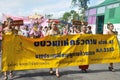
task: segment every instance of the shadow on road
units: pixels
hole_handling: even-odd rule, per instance
[[[61,71],[60,73],[61,77],[66,75],[75,74],[85,74],[98,73],[107,72],[111,72],[109,70],[105,69],[103,70],[88,70],[88,72],[86,73],[81,72],[81,70],[76,70],[72,71],[74,70],[65,71]],[[55,73],[52,75],[49,74],[49,72],[42,72],[28,73],[24,73],[24,71],[22,75],[22,73],[20,74],[16,74],[16,77],[14,79],[22,78],[29,77],[37,77],[41,76],[42,77],[51,76],[55,76]],[[120,69],[116,69],[116,72],[120,72]]]
[[[89,73],[95,73],[108,72],[113,72],[106,69],[103,70],[90,70]],[[115,69],[115,72],[120,72],[120,69]]]
[[[28,77],[36,77],[43,76],[41,77],[48,76],[53,76],[48,73],[50,72],[36,72],[34,73],[29,73],[23,74],[19,74],[17,75],[16,73],[16,77],[13,78],[15,79],[22,78],[25,77],[23,78]]]

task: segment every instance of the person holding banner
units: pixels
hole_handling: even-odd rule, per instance
[[[11,35],[12,33],[12,27],[9,25],[11,24],[9,20],[7,23],[6,21],[6,25],[4,29],[3,27],[3,34],[7,35]]]
[[[87,29],[87,34],[92,34],[91,27],[92,26],[88,26]]]
[[[40,38],[40,34],[39,30],[38,25],[37,23],[34,23],[32,28],[29,34],[31,38]]]
[[[77,26],[74,25],[71,27],[70,28],[69,34],[76,34],[80,33],[80,31],[77,27]]]
[[[47,36],[51,35],[52,36],[60,34],[59,30],[58,29],[57,25],[54,21],[53,23],[52,21],[51,28],[47,33]],[[59,69],[57,67],[56,69],[56,77],[60,78],[58,77],[60,77],[59,73]],[[53,70],[54,69],[50,68],[50,74],[53,74]]]
[[[27,25],[23,25],[21,29],[20,28],[21,35],[26,36],[24,37],[29,37],[29,30]]]
[[[5,35],[9,35],[13,34],[12,30],[13,30],[11,26],[11,20],[8,20],[6,26],[3,30],[3,32]],[[4,73],[3,71],[4,75],[4,80],[7,80],[8,79],[7,72],[6,70]],[[13,71],[9,71],[10,75],[10,78],[13,78]]]
[[[108,31],[105,33],[109,35],[114,35],[116,33],[112,30],[114,29],[114,25],[112,23],[108,23],[107,25]],[[113,63],[110,63],[110,64],[108,68],[110,71],[115,72],[115,69],[113,67]]]
[[[76,34],[80,33],[80,29],[79,31],[78,26],[74,26],[73,29],[73,33]]]
[[[89,66],[90,65],[81,65],[80,64],[79,69],[81,69],[83,73],[84,71],[86,73]],[[81,30],[80,34],[87,34],[87,28],[84,24],[81,28]]]
[[[2,47],[2,23],[0,23],[0,53],[1,55]]]

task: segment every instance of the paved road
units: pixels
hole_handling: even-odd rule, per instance
[[[61,68],[60,71],[61,76],[62,77],[58,78],[54,75],[49,75],[49,69],[43,69],[35,70],[19,71],[15,71],[14,74],[15,75],[13,79],[14,80],[120,80],[120,63],[116,63],[118,64],[115,64],[116,72],[112,72],[108,71],[107,67],[109,66],[106,64],[100,64],[90,65],[88,72],[89,73],[83,73],[77,68],[79,67],[71,67]],[[0,76],[0,80],[3,80],[3,77],[1,73]],[[0,56],[1,58],[1,54]]]

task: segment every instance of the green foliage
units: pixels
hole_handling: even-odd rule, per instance
[[[85,9],[86,11],[88,7],[87,3],[91,0],[72,0],[72,5],[73,7],[78,6],[80,10],[81,8],[82,12],[82,17],[80,18],[83,22],[85,19]]]
[[[88,7],[87,3],[91,0],[72,0],[72,5],[74,6],[78,6],[79,8],[83,8],[85,11]]]
[[[68,12],[65,12],[62,18],[64,21],[68,21],[70,16],[72,15]]]
[[[69,12],[65,12],[62,18],[62,20],[67,21],[70,19],[74,20],[78,20],[80,17],[78,13],[76,11],[72,10]]]

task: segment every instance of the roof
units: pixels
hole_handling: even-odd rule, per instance
[[[110,5],[111,4],[120,2],[120,0],[105,0],[105,1],[98,5],[90,7],[87,9],[95,8],[107,5]]]
[[[111,4],[115,3],[120,2],[120,0],[105,0],[104,2],[99,5],[100,6],[108,5]]]

